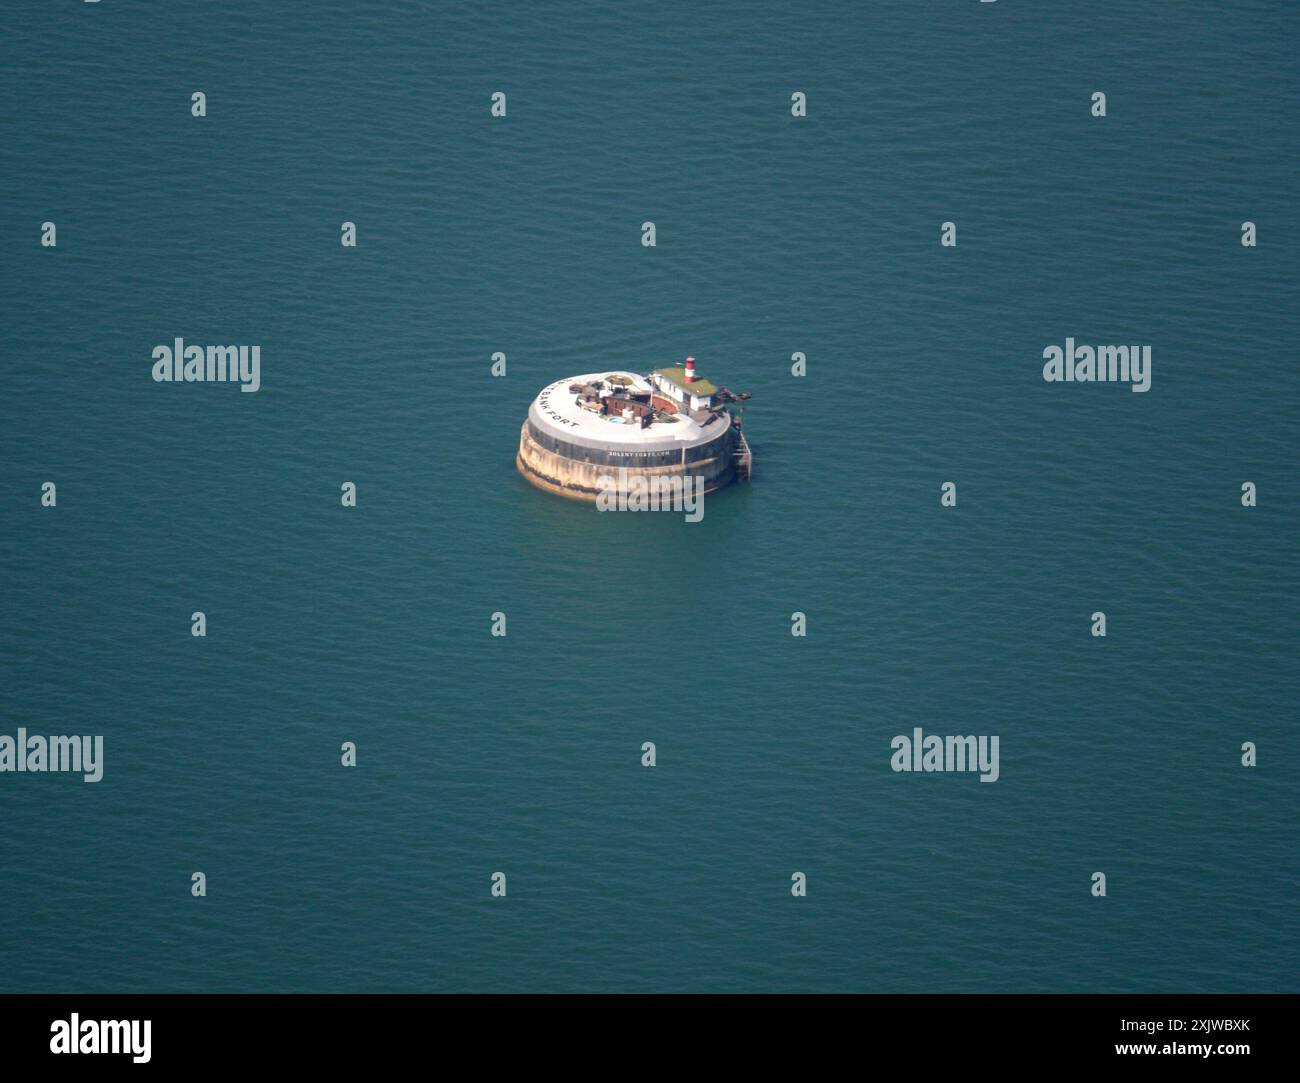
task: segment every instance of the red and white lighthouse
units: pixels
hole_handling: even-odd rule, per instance
[[[686,357],[685,362],[684,377],[687,384],[694,382],[696,378],[695,361],[694,357]]]

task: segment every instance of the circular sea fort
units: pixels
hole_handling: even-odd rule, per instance
[[[602,492],[610,493],[662,479],[700,477],[706,494],[750,474],[750,453],[737,417],[730,412],[726,403],[749,397],[720,389],[696,375],[692,357],[683,366],[656,369],[647,376],[620,370],[571,377],[548,385],[534,398],[522,427],[516,465],[533,485],[571,498],[593,500]]]

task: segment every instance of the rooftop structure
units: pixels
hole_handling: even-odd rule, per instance
[[[708,381],[697,376],[694,357],[687,357],[684,366],[655,369],[650,378],[652,384],[671,398],[693,410],[708,410],[716,405],[714,399],[719,389]]]
[[[633,447],[643,450],[661,450],[693,445],[716,435],[728,426],[722,415],[682,409],[678,402],[655,405],[652,384],[644,377],[633,372],[617,371],[583,375],[558,381],[546,387],[538,394],[529,410],[530,419],[543,428],[574,443],[590,446]],[[651,419],[649,425],[643,424],[648,415]]]
[[[682,367],[669,367],[655,370],[654,375],[680,388],[684,391],[697,396],[714,396],[718,390],[711,382],[701,377],[697,377],[692,381],[688,382],[685,375],[687,370]]]

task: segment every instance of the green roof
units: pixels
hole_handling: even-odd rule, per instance
[[[717,394],[718,389],[709,381],[697,376],[693,382],[686,382],[684,367],[670,367],[654,370],[660,375],[677,385],[690,394],[704,396],[711,396]]]

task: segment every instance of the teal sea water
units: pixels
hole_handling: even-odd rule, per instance
[[[0,774],[0,990],[13,991],[523,990],[1212,991],[1300,989],[1298,566],[1297,7],[1285,3],[581,4],[133,2],[8,4],[0,53],[0,237],[5,312],[0,337],[0,733],[104,734],[105,778]],[[570,373],[677,361],[690,352],[714,381],[749,390],[755,482],[708,498],[700,524],[672,515],[604,515],[529,488],[512,466],[521,421],[536,390]],[[261,344],[263,390],[153,383],[151,348],[174,339]],[[1153,345],[1153,389],[1043,383],[1041,350],[1065,340]],[[918,725],[928,733],[1000,735],[1001,779],[893,773],[889,741]],[[358,742],[358,768],[338,765],[342,741]],[[339,507],[342,481],[358,483],[359,507]],[[57,509],[38,506],[43,481],[58,483]],[[339,245],[341,222],[358,224],[358,248]],[[1242,221],[1258,223],[1258,248],[1239,244]],[[958,247],[939,246],[941,222],[957,223]],[[1088,635],[1093,611],[1107,612],[1108,637]],[[508,614],[507,638],[488,635],[493,611]],[[1093,90],[1108,94],[1106,118],[1088,115]],[[508,117],[488,116],[496,90],[508,93]],[[791,92],[807,93],[808,117],[790,116]],[[508,898],[488,894],[496,870],[508,873]],[[190,116],[192,91],[207,93],[208,117]],[[190,636],[192,611],[207,613],[208,637]]]

